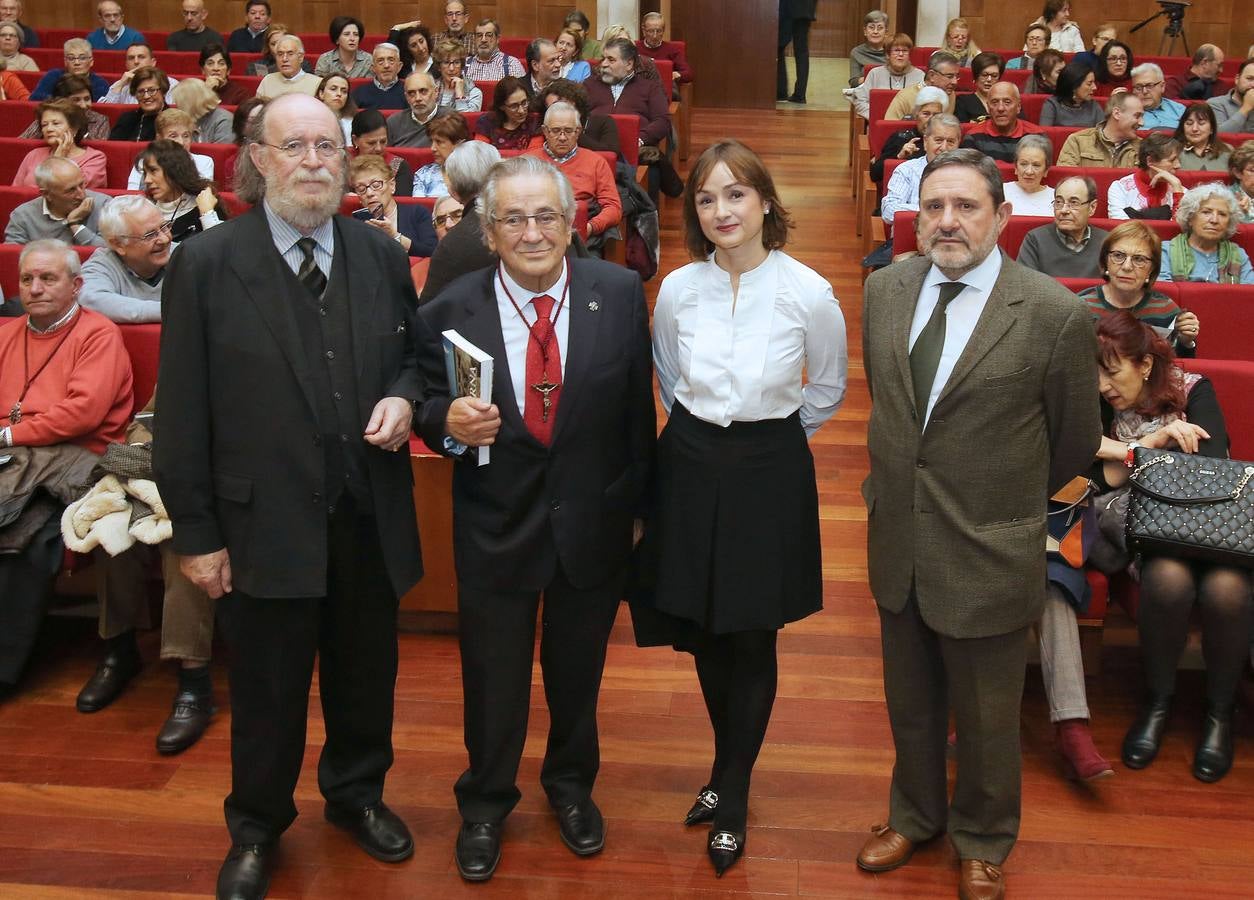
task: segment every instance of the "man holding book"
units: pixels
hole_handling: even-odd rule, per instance
[[[639,276],[629,270],[594,259],[567,259],[576,206],[569,182],[544,160],[522,155],[494,165],[478,199],[483,231],[500,263],[459,279],[418,310],[419,363],[428,389],[416,412],[415,426],[428,445],[462,459],[454,474],[454,548],[459,584],[459,626],[469,767],[454,787],[463,821],[455,853],[462,878],[477,882],[491,877],[500,859],[502,823],[521,797],[515,779],[526,736],[537,608],[544,597],[541,661],[551,722],[541,780],[565,843],[578,856],[600,852],[606,828],[591,795],[599,764],[596,706],[607,641],[623,589],[628,558],[641,530],[640,516],[656,435],[647,311]],[[490,400],[450,397],[441,333],[450,330],[494,359]],[[472,448],[491,444],[490,463],[480,466]]]

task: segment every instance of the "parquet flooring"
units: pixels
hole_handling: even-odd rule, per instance
[[[867,468],[864,439],[869,402],[861,369],[859,253],[848,191],[844,115],[801,109],[749,113],[699,111],[693,124],[698,147],[726,134],[744,138],[764,154],[799,225],[791,252],[829,278],[842,303],[851,337],[850,392],[841,413],[814,438],[822,504],[826,609],[782,633],[779,700],[754,780],[747,857],[722,880],[715,879],[703,852],[704,830],[685,830],[679,822],[708,770],[710,734],[690,657],[634,646],[625,608],[615,629],[600,702],[603,765],[596,795],[609,823],[606,851],[592,859],[576,859],[561,844],[537,781],[547,721],[537,673],[531,729],[520,776],[524,799],[508,823],[504,858],[492,883],[464,886],[452,863],[452,844],[458,820],[450,787],[464,764],[457,648],[450,635],[403,635],[396,710],[396,762],[388,782],[388,802],[408,820],[419,842],[415,858],[396,867],[373,862],[322,820],[314,770],[322,730],[316,697],[311,700],[308,762],[297,795],[302,814],[285,838],[272,896],[332,898],[452,897],[637,898],[780,895],[834,898],[954,896],[957,877],[955,856],[943,841],[925,847],[905,869],[877,877],[858,872],[852,862],[869,826],[885,816],[893,751],[883,703],[877,620],[865,580],[863,511],[856,488]],[[227,842],[220,803],[228,788],[229,711],[223,708],[208,735],[187,754],[169,760],[154,753],[153,738],[168,709],[174,671],[153,663],[114,707],[89,717],[73,710],[74,695],[94,667],[96,646],[86,621],[51,621],[21,694],[0,708],[0,898],[174,897],[210,895]],[[1063,780],[1057,767],[1038,670],[1031,670],[1024,705],[1024,811],[1021,839],[1007,866],[1011,896],[1023,898],[1234,898],[1254,895],[1254,742],[1243,718],[1236,767],[1222,783],[1208,786],[1195,781],[1188,771],[1200,717],[1201,673],[1183,672],[1173,729],[1156,764],[1084,788]],[[1104,673],[1089,682],[1098,745],[1113,760],[1133,711],[1139,678],[1133,630],[1116,614],[1107,633]],[[683,263],[679,203],[670,200],[663,211],[663,273]],[[218,698],[224,704],[224,674],[216,669]],[[145,655],[156,658],[155,638],[145,637]]]

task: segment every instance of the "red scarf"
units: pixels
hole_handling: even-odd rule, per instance
[[[1156,187],[1149,186],[1153,175],[1137,167],[1134,173],[1134,182],[1138,191],[1147,200],[1147,208],[1166,205],[1174,207],[1168,194],[1169,184],[1165,180],[1160,182]]]

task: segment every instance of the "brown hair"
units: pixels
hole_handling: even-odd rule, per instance
[[[575,59],[581,58],[584,47],[584,39],[582,35],[568,28],[564,28],[557,33],[555,40],[563,34],[569,35],[576,45],[576,55]]]
[[[456,144],[471,140],[471,135],[467,121],[461,113],[454,112],[437,116],[428,123],[426,131],[430,138],[439,137]]]
[[[762,233],[763,245],[768,249],[780,249],[786,244],[789,230],[793,225],[791,217],[781,202],[770,174],[760,157],[750,148],[737,140],[727,139],[708,147],[701,155],[691,170],[684,193],[683,212],[685,231],[685,246],[693,259],[703,259],[714,249],[714,245],[703,233],[696,209],[696,195],[718,163],[724,163],[739,182],[756,190],[770,209],[765,215]]]
[[[388,181],[394,178],[394,174],[387,160],[382,156],[370,154],[362,154],[351,159],[349,166],[349,176],[350,180],[354,179],[363,172],[373,172],[381,176],[382,180]]]
[[[904,47],[907,49],[913,49],[914,43],[911,37],[907,34],[903,32],[897,32],[891,39],[886,46],[890,49],[897,47]]]
[[[159,88],[163,101],[165,96],[170,90],[169,78],[162,70],[154,66],[141,66],[135,70],[130,83],[132,87],[133,94],[145,80],[154,80]]]
[[[1099,262],[1102,278],[1106,281],[1110,281],[1106,271],[1108,253],[1120,240],[1129,239],[1140,241],[1150,248],[1151,263],[1145,287],[1149,289],[1157,278],[1160,270],[1162,255],[1162,243],[1157,233],[1142,221],[1133,219],[1126,221],[1112,229],[1102,244],[1099,255]]]
[[[1180,380],[1176,375],[1175,356],[1169,344],[1149,325],[1139,319],[1129,310],[1120,310],[1100,318],[1097,327],[1097,363],[1107,370],[1118,365],[1123,358],[1137,362],[1148,356],[1153,361],[1136,412],[1149,417],[1181,412],[1185,407],[1186,395]]]
[[[74,144],[81,146],[86,136],[88,128],[87,118],[83,110],[66,98],[42,101],[35,110],[35,121],[39,127],[40,137],[42,137],[42,119],[45,113],[50,111],[59,113],[65,117],[68,126],[74,135]]]
[[[1229,159],[1229,172],[1234,178],[1238,178],[1243,170],[1248,166],[1254,163],[1254,139],[1243,143],[1233,150]]]

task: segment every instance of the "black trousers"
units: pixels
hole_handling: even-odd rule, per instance
[[[812,23],[810,19],[793,19],[788,23],[781,23],[777,51],[777,98],[795,97],[806,100],[810,64],[808,49],[808,36]],[[796,80],[792,93],[789,95],[786,61],[786,49],[790,42],[793,48],[796,70]]]
[[[467,822],[502,822],[522,796],[515,782],[526,737],[530,701],[536,620],[541,593],[533,591],[487,591],[459,584],[459,632],[464,700],[464,734],[470,765],[453,788],[462,817]],[[621,574],[595,589],[581,590],[571,586],[559,567],[556,575],[544,591],[540,661],[551,724],[540,781],[553,807],[573,804],[590,796],[599,767],[599,748],[596,716],[598,698],[608,639],[622,595],[623,578]]]
[[[63,559],[63,546],[60,529],[60,515],[58,511],[35,534],[22,553],[0,555],[0,686],[17,684],[34,648],[50,602],[50,587]]]
[[[277,839],[298,815],[293,798],[305,751],[308,701],[315,656],[319,658],[319,686],[326,736],[318,767],[319,788],[327,801],[350,808],[361,808],[381,802],[385,775],[392,762],[393,699],[397,669],[397,598],[387,575],[374,517],[357,514],[348,500],[329,517],[327,595],[307,598],[256,598],[236,591],[218,600],[219,625],[230,649],[229,674],[232,715],[232,790],[225,802],[226,821],[234,844],[264,843]]]

